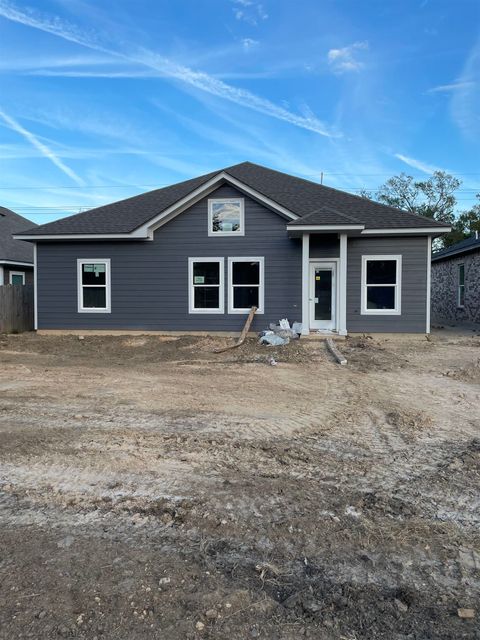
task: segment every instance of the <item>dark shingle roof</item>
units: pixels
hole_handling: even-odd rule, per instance
[[[454,255],[461,255],[471,251],[480,250],[480,237],[473,236],[468,238],[446,248],[433,253],[432,257],[432,261],[444,259]]]
[[[37,227],[28,232],[32,235],[51,234],[95,234],[130,233],[218,174],[223,171],[295,214],[303,218],[302,224],[349,224],[363,224],[368,228],[415,228],[442,226],[429,219],[406,212],[345,192],[248,162],[244,162],[239,164],[164,188],[149,192]]]
[[[34,223],[6,208],[0,206],[0,262],[4,260],[33,263],[33,248],[31,243],[19,240],[14,240],[12,234],[24,231],[31,228]]]

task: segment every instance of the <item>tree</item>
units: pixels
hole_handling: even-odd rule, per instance
[[[476,232],[480,232],[480,193],[475,197],[478,199],[479,203],[473,206],[470,210],[464,211],[458,215],[452,227],[452,232],[445,236],[444,241],[444,246],[449,246],[466,238],[469,237]]]
[[[445,172],[436,170],[431,177],[423,181],[419,181],[410,176],[403,173],[388,180],[378,190],[376,197],[379,201],[385,204],[431,218],[439,222],[447,224],[452,224],[456,218],[454,212],[456,204],[455,192],[461,186],[461,181]]]

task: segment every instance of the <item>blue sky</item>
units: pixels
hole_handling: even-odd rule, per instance
[[[39,223],[247,160],[315,180],[324,172],[324,184],[347,190],[373,189],[392,175],[402,171],[424,178],[434,169],[444,169],[463,179],[459,207],[467,209],[480,189],[480,8],[479,0],[291,0],[169,0],[55,0],[26,3],[0,0],[0,203]]]

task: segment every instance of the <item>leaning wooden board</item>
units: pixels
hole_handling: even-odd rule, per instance
[[[235,344],[225,347],[221,349],[215,349],[213,353],[220,353],[240,346],[244,343],[252,322],[257,309],[254,305],[251,309],[248,316],[242,331],[238,340]]]

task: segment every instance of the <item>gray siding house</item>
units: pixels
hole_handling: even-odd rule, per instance
[[[431,239],[450,229],[427,219],[303,179],[247,162],[18,233],[15,237],[35,243],[36,284],[36,326],[40,331],[59,330],[128,330],[170,332],[238,332],[251,306],[259,307],[252,328],[259,331],[280,318],[302,321],[304,334],[320,331],[345,335],[349,332],[429,332]]]
[[[8,284],[33,284],[33,262],[34,250],[31,243],[21,240],[17,240],[13,238],[13,234],[32,228],[35,224],[27,219],[4,207],[0,207],[0,286]]]
[[[456,323],[480,323],[480,235],[477,231],[474,236],[466,239],[447,248],[434,253],[432,257],[432,318],[437,322]]]

